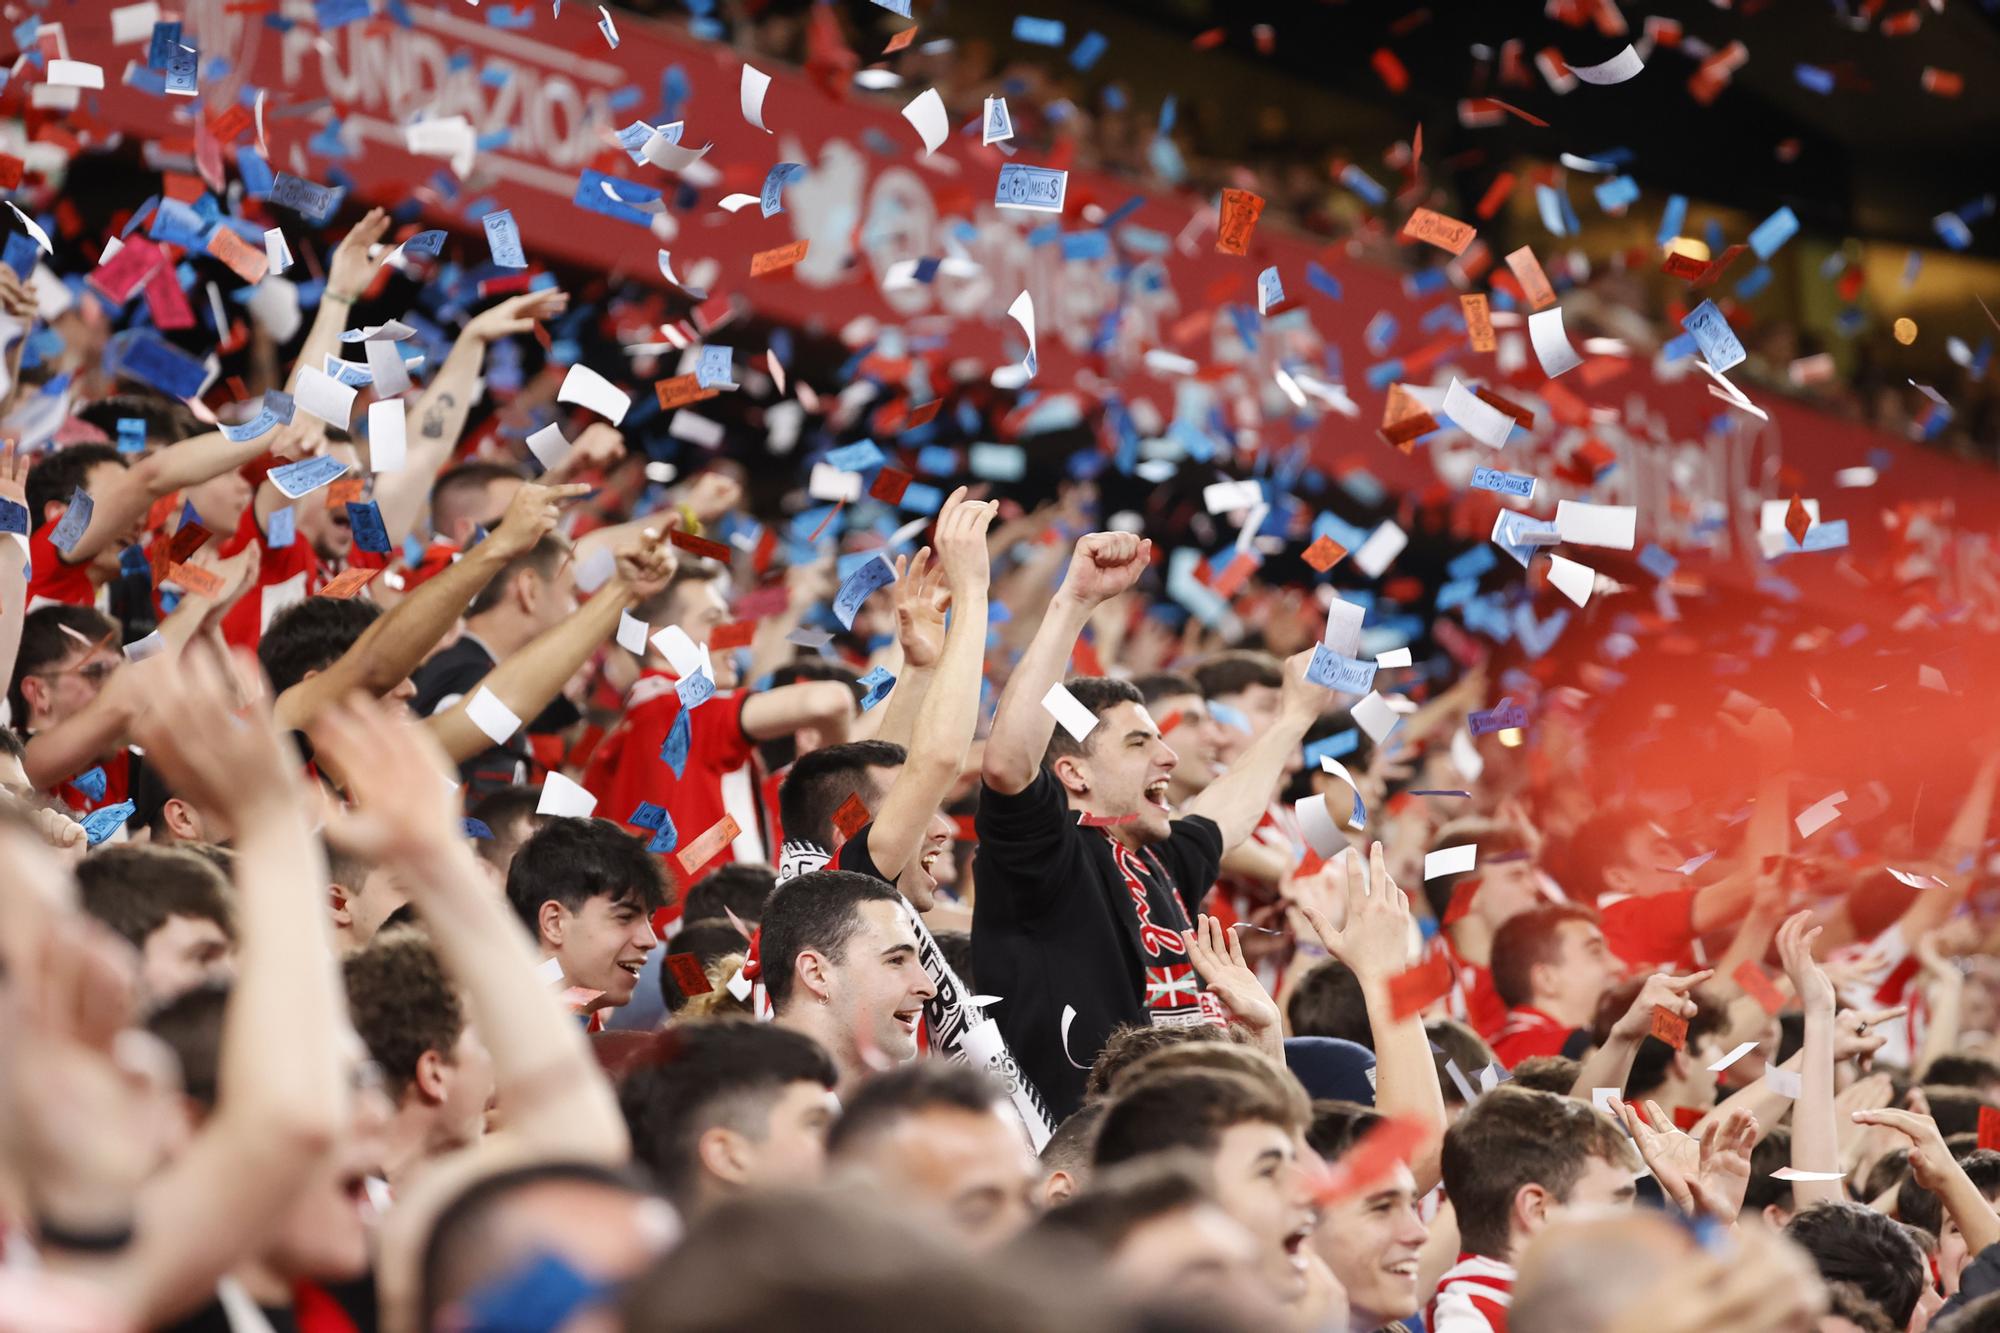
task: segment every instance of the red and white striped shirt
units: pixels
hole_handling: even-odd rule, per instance
[[[1510,1264],[1477,1254],[1463,1253],[1457,1264],[1441,1277],[1432,1302],[1426,1313],[1426,1326],[1430,1333],[1506,1333],[1508,1311],[1517,1270]]]

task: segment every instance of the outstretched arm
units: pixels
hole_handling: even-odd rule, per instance
[[[325,358],[339,347],[339,334],[346,329],[353,304],[358,301],[372,281],[378,262],[370,253],[388,230],[391,220],[386,210],[376,207],[363,216],[336,247],[329,261],[327,277],[315,318],[285,387],[287,392],[295,394],[302,371],[308,367],[322,369]]]
[[[1328,691],[1304,678],[1311,656],[1310,650],[1296,654],[1285,662],[1280,715],[1223,774],[1188,803],[1187,813],[1211,818],[1221,831],[1223,848],[1232,848],[1249,837],[1265,814],[1287,761],[1297,752],[1328,697]]]
[[[1804,1008],[1804,1039],[1801,1064],[1802,1092],[1794,1108],[1791,1165],[1801,1172],[1832,1173],[1840,1172],[1834,1081],[1834,1038],[1835,996],[1830,980],[1814,960],[1811,947],[1820,930],[1810,925],[1812,913],[1803,911],[1788,919],[1778,931],[1778,946],[1783,963]],[[1794,1180],[1794,1200],[1801,1209],[1822,1202],[1837,1202],[1845,1196],[1837,1178],[1826,1180]]]
[[[1654,1008],[1663,1008],[1684,1019],[1696,1017],[1698,1006],[1688,993],[1712,974],[1705,971],[1681,978],[1660,972],[1650,976],[1627,1010],[1613,1026],[1605,1042],[1583,1061],[1569,1095],[1589,1101],[1597,1087],[1617,1088],[1622,1096],[1640,1045],[1650,1033]]]
[[[1135,585],[1151,557],[1151,542],[1121,531],[1087,534],[1077,542],[1067,574],[1051,602],[1026,651],[1001,694],[983,756],[982,775],[986,786],[1007,795],[1018,794],[1034,781],[1056,722],[1042,702],[1050,687],[1061,682],[1077,640],[1095,606]]]

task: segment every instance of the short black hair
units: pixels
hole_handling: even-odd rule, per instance
[[[653,1051],[641,1055],[618,1089],[619,1101],[630,1133],[635,1159],[647,1167],[668,1197],[683,1206],[690,1202],[699,1171],[696,1145],[710,1128],[729,1127],[758,1140],[766,1133],[773,1102],[792,1082],[811,1082],[832,1089],[839,1079],[831,1057],[811,1038],[774,1024],[719,1019],[676,1025],[652,1036]]]
[[[1937,1194],[1908,1177],[1898,1186],[1895,1213],[1898,1220],[1940,1235],[1944,1212],[1942,1200]],[[2000,1151],[1978,1149],[1958,1159],[1960,1166],[1979,1193],[1990,1202],[2000,1195]]]
[[[861,926],[859,907],[868,901],[900,902],[898,890],[884,881],[854,872],[828,869],[803,875],[779,885],[766,904],[760,930],[759,957],[761,976],[774,1009],[782,1011],[791,997],[797,957],[809,949],[841,962],[847,944]]]
[[[1239,693],[1254,686],[1281,688],[1284,680],[1282,663],[1272,654],[1255,650],[1241,649],[1219,653],[1200,662],[1190,672],[1204,697],[1210,700]]]
[[[1515,915],[1496,930],[1491,947],[1490,963],[1493,985],[1501,1000],[1512,1008],[1527,1004],[1532,995],[1532,971],[1535,966],[1556,960],[1561,925],[1574,921],[1597,924],[1597,915],[1590,909],[1565,902],[1542,907]]]
[[[1923,1071],[1923,1082],[1978,1089],[1984,1086],[2000,1084],[2000,1063],[1978,1055],[1963,1053],[1945,1053],[1930,1063]]]
[[[1339,960],[1330,957],[1316,961],[1304,971],[1287,1000],[1286,1010],[1291,1035],[1340,1038],[1373,1050],[1373,1035],[1362,985],[1353,970]]]
[[[1101,1256],[1111,1256],[1136,1230],[1150,1222],[1215,1202],[1205,1163],[1193,1154],[1162,1153],[1126,1163],[1099,1174],[1087,1189],[1052,1208],[1035,1223],[1036,1232],[1063,1242],[1085,1241]]]
[[[1092,715],[1101,720],[1105,713],[1120,703],[1131,703],[1143,707],[1145,701],[1139,690],[1128,681],[1107,677],[1074,677],[1065,683],[1069,692]],[[1102,733],[1094,727],[1080,742],[1065,728],[1059,725],[1053,729],[1041,762],[1046,768],[1062,757],[1085,755]]]
[[[746,925],[754,926],[762,917],[765,903],[776,886],[776,874],[769,866],[754,862],[734,862],[719,867],[685,890],[682,896],[682,919],[691,922],[715,919],[726,920],[731,913]]]
[[[272,682],[273,694],[281,694],[314,672],[325,670],[341,658],[382,614],[382,607],[369,599],[314,596],[284,609],[270,621],[257,645],[258,660]]]
[[[1795,1207],[1792,1183],[1788,1180],[1777,1177],[1772,1173],[1790,1166],[1791,1132],[1788,1126],[1779,1126],[1766,1133],[1757,1142],[1752,1151],[1750,1176],[1744,1197],[1743,1212],[1760,1215],[1766,1207],[1775,1206],[1788,1215]]]
[[[546,818],[537,814],[542,788],[536,785],[512,784],[490,789],[476,799],[467,810],[467,816],[486,826],[493,836],[474,839],[474,848],[488,862],[503,869],[512,862],[512,851],[518,850],[518,844],[508,844],[505,833],[524,817],[531,821],[530,834],[546,822]]]
[[[1312,1119],[1305,1136],[1310,1147],[1329,1163],[1335,1162],[1346,1153],[1366,1134],[1388,1118],[1372,1107],[1358,1103],[1332,1099],[1318,1099],[1312,1102]]]
[[[1463,1250],[1494,1257],[1507,1253],[1514,1200],[1523,1187],[1535,1183],[1556,1200],[1566,1202],[1594,1158],[1619,1167],[1635,1167],[1636,1158],[1623,1129],[1586,1103],[1568,1097],[1504,1085],[1479,1098],[1445,1131],[1440,1171],[1448,1194],[1456,1206]]]
[[[1039,1153],[1039,1160],[1047,1172],[1065,1171],[1079,1177],[1088,1173],[1094,1152],[1095,1137],[1109,1102],[1100,1100],[1086,1103],[1063,1119],[1055,1128]]]
[[[103,848],[83,858],[74,868],[82,908],[140,951],[148,938],[174,915],[215,922],[233,941],[235,934],[231,884],[211,860],[185,848],[139,844],[124,844]]]
[[[1648,1034],[1642,1038],[1633,1059],[1624,1088],[1625,1098],[1636,1101],[1656,1092],[1666,1080],[1676,1048]],[[1606,1044],[1612,1029],[1630,1008],[1644,987],[1645,978],[1637,978],[1616,984],[1600,998],[1592,1036],[1598,1045]],[[1684,1046],[1692,1060],[1699,1042],[1726,1032],[1729,1026],[1728,1014],[1722,1006],[1699,1003],[1696,1014],[1688,1020]]]
[[[1268,1123],[1294,1135],[1305,1128],[1291,1102],[1260,1080],[1232,1070],[1197,1067],[1161,1070],[1138,1078],[1111,1101],[1096,1137],[1093,1160],[1100,1169],[1166,1150],[1183,1149],[1206,1155],[1214,1153],[1224,1132],[1241,1123]]]
[[[701,966],[705,975],[713,982],[712,968],[729,957],[748,958],[749,943],[733,924],[722,918],[689,920],[684,909],[681,928],[663,946],[669,958],[682,954],[691,954]],[[660,992],[668,1012],[679,1012],[692,997],[682,990],[671,966],[661,966],[658,970]]]
[[[847,799],[862,790],[868,768],[901,766],[907,759],[907,748],[889,741],[867,740],[824,747],[796,758],[780,787],[780,822],[788,840],[809,840],[829,850],[834,844],[834,816]]]
[[[1558,1055],[1538,1055],[1525,1058],[1510,1071],[1509,1085],[1568,1096],[1581,1072],[1581,1062],[1574,1058]]]
[[[415,929],[398,929],[379,932],[367,947],[345,958],[342,966],[350,1016],[372,1059],[383,1071],[389,1096],[399,1100],[414,1079],[423,1054],[433,1050],[449,1062],[467,1023],[462,1003],[427,937]]]
[[[1818,1204],[1795,1214],[1785,1228],[1785,1235],[1808,1252],[1824,1281],[1850,1281],[1883,1310],[1895,1327],[1906,1328],[1929,1276],[1924,1253],[1902,1224],[1859,1203],[1843,1201]]]
[[[124,392],[97,399],[75,409],[73,414],[77,419],[97,428],[116,441],[118,434],[118,422],[123,419],[137,419],[143,422],[148,446],[177,443],[203,432],[203,423],[180,401],[157,393]],[[99,443],[98,448],[116,448]]]
[[[646,850],[646,843],[603,818],[559,818],[551,820],[520,846],[507,872],[506,887],[507,899],[530,932],[538,938],[541,906],[552,900],[574,913],[595,897],[637,904],[650,913],[667,904],[669,897],[659,858]]]
[[[1169,671],[1160,671],[1132,677],[1131,683],[1140,693],[1144,703],[1149,709],[1163,699],[1188,696],[1202,697],[1203,691],[1194,678],[1184,673]]]
[[[30,711],[21,687],[25,678],[56,666],[87,643],[117,646],[122,635],[119,622],[94,607],[68,604],[51,604],[30,610],[22,620],[21,636],[8,689],[12,723],[17,728],[26,729]]]
[[[67,503],[78,488],[85,488],[89,473],[103,464],[114,464],[122,468],[130,465],[112,444],[91,442],[65,446],[45,454],[31,465],[25,481],[25,491],[31,526],[38,529],[46,523],[46,507],[51,503]]]
[[[218,1096],[220,1055],[225,1015],[231,992],[230,984],[218,981],[197,986],[167,1001],[147,1017],[145,1028],[174,1052],[180,1068],[185,1096],[212,1112]]]
[[[1007,1102],[1007,1090],[986,1071],[955,1061],[923,1060],[901,1065],[867,1079],[846,1102],[828,1137],[828,1154],[835,1158],[855,1151],[905,1119],[935,1109],[954,1109],[978,1115],[997,1110]]]
[[[572,551],[568,540],[553,533],[543,537],[532,547],[506,564],[480,590],[466,607],[464,613],[466,617],[481,615],[499,605],[506,596],[509,585],[522,573],[531,571],[544,581],[553,578],[564,562],[570,558]]]

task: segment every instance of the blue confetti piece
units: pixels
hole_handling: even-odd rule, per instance
[[[462,836],[477,840],[492,840],[494,836],[490,827],[482,821],[471,817],[462,817]]]
[[[1108,47],[1108,40],[1099,32],[1091,30],[1078,44],[1069,56],[1069,62],[1078,72],[1087,71],[1095,65]]]
[[[861,711],[866,712],[887,698],[896,683],[896,678],[883,667],[877,666],[856,681],[865,691],[859,705]]]
[[[50,536],[51,543],[60,553],[67,554],[73,550],[89,527],[94,505],[88,493],[80,486],[74,489],[64,513]]]
[[[1669,579],[1678,567],[1678,559],[1655,543],[1648,543],[1639,554],[1637,562],[1641,567],[1661,580]]]
[[[1532,498],[1537,480],[1533,475],[1515,474],[1492,468],[1481,467],[1476,469],[1470,484],[1474,488],[1510,495],[1525,499]]]
[[[102,800],[108,791],[108,780],[105,771],[101,766],[96,766],[76,776],[71,780],[71,784],[92,802]]]
[[[669,815],[663,812],[661,826],[648,841],[647,850],[655,854],[664,854],[672,852],[678,845],[678,832]]]
[[[1471,712],[1468,716],[1468,730],[1474,737],[1505,729],[1521,729],[1527,727],[1528,719],[1526,710],[1509,699],[1504,699],[1491,710]]]
[[[1061,47],[1066,41],[1066,26],[1061,20],[1039,18],[1023,15],[1016,15],[1012,31],[1015,39],[1022,42],[1049,47]]]
[[[1342,170],[1340,180],[1346,187],[1372,205],[1378,207],[1386,203],[1388,197],[1385,189],[1356,164],[1350,162]]]
[[[732,349],[725,346],[706,344],[701,349],[696,370],[698,386],[704,389],[714,387],[737,388],[733,380]]]
[[[1767,259],[1786,243],[1799,229],[1798,219],[1789,206],[1778,209],[1757,226],[1749,236],[1748,243],[1759,259]]]
[[[520,234],[511,210],[500,210],[483,216],[482,221],[494,264],[503,268],[522,269],[528,266],[522,246]]]
[[[887,458],[873,440],[863,440],[839,447],[828,452],[824,459],[830,466],[845,472],[862,472],[886,464]]]
[[[1681,230],[1685,223],[1688,204],[1687,197],[1680,195],[1672,195],[1668,200],[1663,212],[1659,230],[1656,237],[1657,242],[1663,246],[1681,234]]]
[[[680,708],[661,749],[660,758],[672,771],[678,780],[684,775],[691,742],[691,724],[689,712]]]
[[[1822,95],[1829,95],[1835,90],[1835,78],[1831,72],[1820,67],[1804,63],[1795,64],[1794,74],[1795,80],[1799,85]]]
[[[683,714],[690,712],[713,697],[716,692],[715,683],[706,671],[698,671],[681,679],[676,686],[676,692],[682,707]]]
[[[346,505],[354,547],[359,550],[386,555],[394,549],[387,534],[377,501],[350,501]]]
[[[833,602],[833,613],[843,628],[852,630],[855,616],[866,598],[875,591],[894,582],[896,577],[893,567],[882,556],[877,555],[869,558],[846,577],[839,589]]]
[[[639,205],[651,206],[661,201],[660,190],[596,171],[587,169],[581,173],[573,203],[586,210],[644,227],[650,228],[653,216]],[[615,193],[615,198],[605,192],[607,184]]]
[[[1735,293],[1739,299],[1748,300],[1762,292],[1772,280],[1774,270],[1767,264],[1762,264],[1744,277],[1735,287]]]
[[[1062,213],[1066,197],[1067,171],[1015,162],[1009,162],[1001,167],[996,186],[994,202],[999,207],[1054,213]]]
[[[668,822],[668,813],[665,808],[649,801],[642,800],[625,822],[632,825],[656,832]]]
[[[1306,274],[1309,285],[1334,300],[1342,300],[1342,285],[1331,273],[1315,261],[1309,261],[1306,266]]]
[[[1372,660],[1348,658],[1335,652],[1322,643],[1314,645],[1312,658],[1306,672],[1306,679],[1315,684],[1346,693],[1365,694],[1370,690],[1377,670],[1376,664]]]
[[[286,549],[292,545],[296,537],[296,506],[287,505],[271,512],[266,525],[266,545],[273,549]]]
[[[0,496],[0,534],[12,533],[27,536],[31,530],[28,511],[25,505],[20,504],[6,497]]]
[[[1607,213],[1618,213],[1637,201],[1640,195],[1640,188],[1632,177],[1622,175],[1596,185],[1594,193],[1600,208]]]
[[[1359,730],[1349,728],[1304,745],[1303,757],[1308,768],[1318,770],[1322,758],[1340,759],[1357,750],[1359,743]]]
[[[1683,326],[1700,347],[1703,355],[1713,369],[1724,372],[1745,360],[1747,353],[1725,318],[1712,300],[1705,300],[1682,321]]]
[[[85,831],[88,845],[93,847],[99,845],[117,832],[136,811],[135,803],[128,800],[88,813],[81,821]]]
[[[782,194],[785,185],[806,175],[806,168],[800,163],[781,162],[774,165],[767,174],[760,191],[760,209],[764,217],[768,218],[777,214],[783,210]]]

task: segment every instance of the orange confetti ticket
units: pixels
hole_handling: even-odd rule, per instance
[[[209,133],[220,143],[227,144],[252,127],[254,123],[252,112],[240,104],[236,104],[211,119],[208,126]]]
[[[1515,173],[1503,171],[1491,183],[1475,209],[1475,215],[1484,220],[1490,220],[1511,195],[1516,184]]]
[[[657,381],[655,387],[660,409],[670,409],[715,397],[720,393],[719,389],[701,387],[697,375],[687,374]]]
[[[330,483],[326,490],[325,507],[329,509],[340,509],[351,503],[357,503],[364,499],[366,486],[365,481],[360,478],[350,476],[338,478]]]
[[[1747,248],[1746,244],[1736,244],[1726,248],[1723,253],[1707,265],[1702,274],[1694,280],[1693,288],[1698,290],[1712,284],[1720,278],[1723,274]]]
[[[1774,984],[1761,966],[1754,959],[1747,959],[1732,972],[1732,980],[1769,1015],[1776,1015],[1786,1004],[1785,994]]]
[[[1405,453],[1409,453],[1415,440],[1440,428],[1434,416],[1428,412],[1421,412],[1385,426],[1380,433],[1386,441]]]
[[[754,254],[751,261],[751,276],[755,277],[794,266],[806,256],[809,245],[809,237],[789,244]]]
[[[1685,1048],[1689,1020],[1657,1004],[1652,1011],[1650,1032],[1651,1036],[1666,1043],[1676,1051]]]
[[[269,266],[268,255],[260,248],[252,246],[227,226],[217,226],[211,234],[207,247],[209,253],[220,260],[247,284],[257,284],[265,275]]]
[[[1250,239],[1265,203],[1261,197],[1248,191],[1232,188],[1221,191],[1219,225],[1216,249],[1221,252],[1240,256],[1247,255]]]
[[[1522,289],[1532,311],[1541,311],[1556,305],[1557,299],[1549,280],[1531,248],[1525,246],[1506,255],[1506,262]]]
[[[884,54],[894,53],[910,45],[919,31],[917,26],[897,32],[892,37],[884,47]]]
[[[1490,299],[1485,293],[1471,293],[1460,296],[1462,311],[1473,350],[1484,353],[1493,352],[1496,347],[1496,338],[1491,320]]]
[[[1255,553],[1248,551],[1238,551],[1220,573],[1216,575],[1211,585],[1212,590],[1225,599],[1233,598],[1250,576],[1258,568],[1260,561]]]
[[[677,854],[677,860],[685,873],[693,874],[717,855],[740,834],[741,830],[732,816],[725,814],[721,820],[702,834]]]
[[[843,840],[851,840],[872,820],[872,814],[858,793],[850,795],[834,813],[833,822]]]
[[[322,587],[316,595],[338,599],[347,599],[355,596],[382,571],[378,568],[352,567],[337,575]]]
[[[1421,206],[1413,211],[1405,223],[1400,234],[1403,238],[1428,242],[1455,256],[1461,255],[1477,234],[1476,227]]]
[[[223,591],[223,581],[221,577],[208,569],[176,562],[169,565],[166,578],[193,595],[213,599]]]

